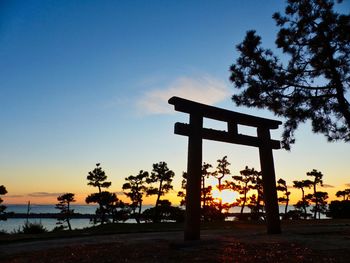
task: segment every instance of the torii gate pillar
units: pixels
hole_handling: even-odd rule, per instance
[[[226,110],[210,106],[176,97],[169,98],[169,103],[175,106],[175,110],[191,114],[189,124],[175,123],[175,134],[188,136],[188,155],[187,174],[186,201],[185,223],[184,240],[200,240],[201,181],[202,153],[202,140],[206,139],[250,146],[258,147],[260,159],[263,183],[264,200],[266,208],[267,234],[277,234],[281,232],[279,214],[276,184],[272,149],[280,149],[280,142],[275,140],[271,140],[270,133],[270,129],[277,129],[281,122]],[[204,117],[226,122],[227,124],[227,131],[222,131],[203,128],[203,119]],[[238,124],[248,126],[252,126],[257,128],[257,137],[238,134]]]
[[[278,202],[276,184],[273,155],[272,149],[270,143],[270,132],[268,129],[264,129],[258,128],[257,133],[262,142],[259,148],[260,163],[262,175],[263,183],[263,188],[264,198],[266,210],[267,232],[269,234],[277,234],[281,233],[279,214]]]
[[[190,135],[188,141],[188,151],[187,174],[192,176],[187,176],[186,195],[185,227],[184,236],[185,240],[196,240],[200,239],[200,225],[201,203],[201,190],[202,156],[202,143],[201,128],[203,124],[203,117],[196,115],[190,115]]]

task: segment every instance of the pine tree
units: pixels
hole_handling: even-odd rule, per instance
[[[108,188],[111,186],[111,182],[106,182],[107,178],[105,173],[100,166],[100,163],[97,163],[93,171],[89,172],[87,177],[88,185],[98,188],[98,193],[94,193],[89,195],[85,200],[87,204],[93,203],[97,203],[99,207],[96,210],[96,214],[97,218],[95,222],[99,221],[102,225],[103,224],[108,221],[107,216],[108,210],[107,208],[108,202],[114,202],[115,200],[114,195],[107,191],[102,191],[103,188]]]
[[[343,201],[348,200],[349,200],[350,196],[350,189],[344,189],[346,190],[341,190],[336,192],[336,196],[339,197],[343,197]]]
[[[70,208],[70,204],[73,202],[75,202],[74,195],[73,193],[67,193],[57,197],[58,202],[59,201],[56,205],[55,208],[60,210],[60,218],[59,216],[57,220],[58,220],[57,224],[62,226],[64,228],[66,227],[62,225],[66,222],[69,229],[70,230],[72,230],[70,222],[71,215],[74,213],[74,209],[72,209]]]
[[[171,190],[173,189],[172,182],[173,178],[175,175],[175,173],[167,167],[167,163],[165,162],[158,162],[160,163],[153,164],[153,169],[149,178],[147,178],[147,183],[152,184],[158,184],[158,186],[156,187],[150,186],[147,190],[147,195],[156,195],[157,197],[154,212],[154,222],[159,222],[158,205],[159,207],[160,201],[160,197],[163,196]]]
[[[132,211],[137,223],[140,223],[141,210],[142,210],[143,197],[146,193],[147,188],[145,184],[146,184],[147,180],[149,177],[149,173],[146,171],[141,170],[138,175],[135,176],[131,175],[125,179],[127,182],[123,184],[122,189],[124,190],[124,194],[128,197],[129,197],[132,203],[131,206]],[[138,210],[136,213],[136,209]]]
[[[313,132],[324,134],[329,141],[342,140],[346,142],[350,141],[350,106],[348,94],[350,90],[350,14],[338,14],[334,9],[334,0],[288,0],[284,16],[276,12],[273,17],[279,29],[275,43],[285,56],[279,58],[269,49],[261,48],[261,38],[254,30],[248,31],[242,43],[237,46],[239,56],[235,64],[231,66],[231,80],[237,89],[242,90],[241,93],[233,95],[233,101],[239,106],[265,108],[277,115],[287,119],[284,125],[283,140],[283,147],[289,149],[291,144],[295,142],[294,133],[300,123],[310,120],[312,125]]]
[[[218,180],[218,184],[217,187],[220,192],[223,190],[222,180],[226,175],[230,175],[230,171],[228,167],[229,167],[230,163],[227,160],[227,156],[225,156],[221,159],[219,159],[218,158],[217,163],[216,171],[211,174]],[[219,203],[219,211],[221,214],[222,210],[222,201],[220,198]]]
[[[7,219],[6,217],[6,213],[5,211],[7,207],[4,205],[2,205],[3,201],[4,200],[0,197],[0,220],[4,220],[3,221]],[[5,186],[4,185],[0,185],[0,196],[2,195],[8,194],[7,193],[7,191]]]
[[[254,180],[254,177],[256,173],[255,169],[253,168],[250,169],[247,165],[245,169],[240,171],[240,176],[235,176],[231,177],[238,183],[234,185],[237,186],[237,189],[241,197],[237,199],[238,204],[241,206],[240,217],[243,218],[243,212],[246,205],[248,199],[248,195],[247,195],[250,190],[254,188],[253,184]]]
[[[278,191],[282,192],[283,196],[278,198],[278,201],[281,203],[285,203],[285,216],[287,215],[289,200],[290,200],[289,197],[291,193],[288,189],[286,182],[286,181],[281,178],[277,181],[277,188],[276,186],[277,191]]]
[[[326,200],[328,197],[328,193],[324,192],[321,192],[317,191],[317,185],[323,186],[323,180],[322,182],[323,174],[315,169],[314,168],[311,172],[307,172],[307,176],[309,176],[314,177],[314,178],[312,182],[313,190],[313,194],[310,194],[305,197],[311,201],[311,202],[315,204],[311,211],[314,212],[314,219],[318,218],[317,217],[317,213],[318,213],[320,218],[320,213],[324,213],[326,210],[326,204],[327,204]]]
[[[305,188],[310,188],[313,184],[313,182],[309,180],[304,180],[300,181],[293,181],[293,187],[296,188],[300,189],[302,192],[302,199],[295,204],[294,207],[296,207],[298,209],[302,209],[304,218],[305,220],[307,217],[307,207],[310,205],[308,200],[305,195]]]

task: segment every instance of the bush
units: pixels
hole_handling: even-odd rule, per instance
[[[157,208],[157,212],[161,221],[168,221],[183,222],[185,217],[184,210],[178,207],[171,206],[170,204],[171,203],[167,204],[164,202]],[[155,207],[147,209],[142,213],[142,216],[143,220],[148,221],[153,221],[156,211]]]
[[[46,228],[43,226],[41,222],[37,222],[31,223],[32,222],[27,222],[22,226],[22,230],[21,232],[25,234],[38,234],[48,232]]]
[[[57,232],[64,231],[65,230],[65,226],[61,225],[57,226],[51,231],[53,232]]]
[[[298,220],[304,217],[302,216],[304,215],[302,211],[300,210],[289,210],[286,214],[282,214],[282,218],[285,220],[290,220],[288,219],[294,220]]]
[[[327,213],[326,213],[328,217],[331,217],[335,219],[338,218],[350,218],[350,200],[345,200],[341,201],[332,201],[329,205],[329,209]]]
[[[203,221],[224,221],[225,219],[225,215],[219,211],[216,207],[210,206],[206,206],[206,207],[201,209],[201,216]]]

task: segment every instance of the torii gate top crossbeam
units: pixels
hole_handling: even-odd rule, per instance
[[[238,124],[248,126],[255,127],[258,129],[268,130],[273,129],[277,129],[282,122],[250,115],[222,109],[177,97],[171,97],[168,102],[174,106],[176,111],[178,111],[216,120],[222,121],[228,123],[228,131],[222,131],[205,128],[201,128],[202,139],[215,140],[225,142],[245,145],[257,147],[261,146],[262,143],[261,138],[247,135],[238,134]],[[179,123],[175,123],[175,134],[189,136],[191,128],[189,124]],[[280,142],[275,140],[270,140],[270,145],[272,149],[280,149]]]

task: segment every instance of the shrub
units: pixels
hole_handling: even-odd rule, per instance
[[[171,206],[170,202],[166,200],[161,200],[160,203],[161,205],[157,207],[157,213],[159,217],[160,221],[168,221],[183,222],[184,220],[184,210],[178,207]],[[154,216],[156,212],[156,208],[151,208],[147,209],[142,213],[142,217],[144,221],[154,221]]]
[[[27,222],[22,226],[22,230],[21,232],[25,234],[38,234],[48,232],[46,228],[43,226],[41,222],[37,222],[31,223],[32,222]]]
[[[334,218],[350,218],[350,200],[344,200],[342,201],[332,201],[329,205],[329,209],[327,213],[327,216]]]
[[[211,206],[206,206],[206,207],[201,209],[201,215],[203,220],[206,221],[224,221],[225,219],[225,215],[219,211],[220,210],[215,207]]]

